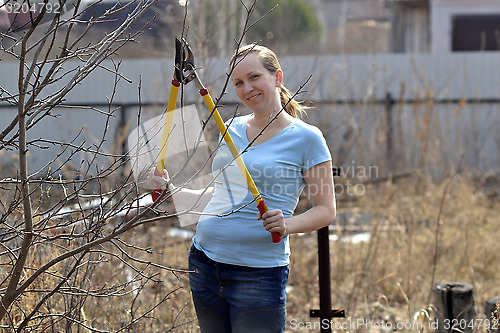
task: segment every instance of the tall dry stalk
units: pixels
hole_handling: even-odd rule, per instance
[[[431,284],[429,290],[429,295],[427,301],[428,304],[430,304],[432,295],[432,289],[434,285],[437,266],[438,266],[438,255],[440,239],[440,235],[441,225],[444,223],[441,219],[443,213],[443,209],[445,204],[449,187],[452,184],[460,169],[461,160],[454,173],[447,182],[444,188],[443,193],[441,197],[439,208],[436,221],[436,227],[434,235],[434,247],[432,265]]]

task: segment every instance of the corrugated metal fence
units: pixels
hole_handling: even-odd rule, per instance
[[[459,167],[463,170],[480,173],[498,172],[500,162],[500,52],[483,53],[359,55],[332,56],[283,57],[281,61],[285,76],[285,84],[293,91],[308,81],[298,99],[310,101],[316,106],[305,120],[320,127],[324,133],[331,148],[335,162],[348,176],[363,177],[381,177],[390,172],[398,173],[417,169],[436,178],[447,176]],[[28,135],[31,140],[46,139],[63,142],[72,142],[75,147],[84,142],[89,149],[74,156],[70,155],[71,147],[63,153],[63,146],[48,144],[46,150],[35,146],[30,147],[30,167],[32,172],[49,167],[48,163],[60,154],[52,168],[70,157],[74,168],[81,168],[94,148],[111,155],[97,160],[103,165],[124,151],[120,141],[138,121],[138,110],[142,109],[141,120],[145,120],[163,112],[168,96],[174,61],[165,59],[123,60],[118,71],[131,81],[120,79],[114,90],[115,75],[104,69],[95,71],[67,96],[65,104],[69,106],[91,105],[112,114],[111,118],[92,109],[76,108],[59,108],[53,112],[59,116],[46,118],[30,130]],[[198,62],[203,81],[210,89],[214,97],[218,97],[227,77],[229,59],[209,59]],[[12,94],[16,93],[17,63],[0,62],[0,86]],[[230,84],[222,100],[221,113],[227,118],[234,113],[237,99]],[[4,102],[0,104],[0,131],[13,120],[16,110]],[[201,103],[193,84],[184,90],[185,104]],[[11,161],[15,153],[2,150],[0,156],[4,164]],[[82,64],[68,61],[63,67],[68,72]],[[54,91],[65,82],[58,82],[48,90]],[[106,141],[99,146],[104,134]],[[200,112],[207,114],[201,105]],[[240,107],[242,113],[248,112]]]

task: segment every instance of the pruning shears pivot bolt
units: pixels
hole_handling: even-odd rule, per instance
[[[184,38],[180,40],[176,38],[176,46],[175,69],[175,79],[179,82],[183,84],[187,84],[194,80],[199,90],[205,89],[198,76],[195,65],[194,56],[190,46]]]

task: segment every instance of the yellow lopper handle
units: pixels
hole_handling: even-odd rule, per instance
[[[165,116],[165,120],[162,135],[160,150],[156,167],[155,173],[162,175],[165,167],[165,163],[169,140],[173,125],[174,111],[176,106],[176,102],[180,84],[176,79],[172,79],[171,88]],[[160,189],[156,189],[151,192],[153,201],[156,201],[163,191]]]

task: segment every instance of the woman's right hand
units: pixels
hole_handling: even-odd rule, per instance
[[[146,180],[148,188],[152,189],[151,195],[154,202],[159,198],[162,193],[167,187],[169,184],[169,177],[168,172],[164,169],[161,173],[155,166],[150,171]],[[166,201],[170,201],[170,196],[168,196]],[[172,186],[169,186],[170,191]]]
[[[148,188],[154,190],[159,189],[164,190],[169,182],[170,181],[169,176],[167,170],[163,170],[163,172],[161,172],[156,168],[158,167],[153,167],[149,172],[147,177],[146,182]]]

